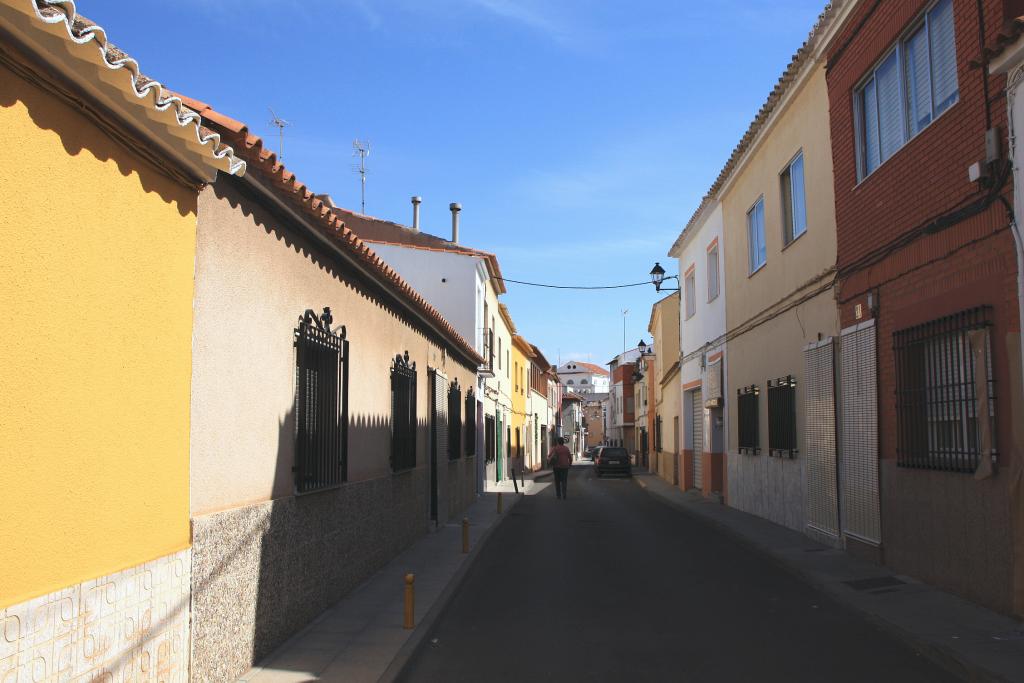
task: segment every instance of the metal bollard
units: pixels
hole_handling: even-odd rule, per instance
[[[404,629],[409,630],[414,628],[415,600],[415,593],[414,584],[415,578],[414,574],[410,573],[405,576],[404,611]]]
[[[497,496],[497,514],[502,514],[503,506],[502,493],[498,491]]]
[[[463,518],[462,523],[462,553],[466,555],[469,551],[469,522],[468,518]]]

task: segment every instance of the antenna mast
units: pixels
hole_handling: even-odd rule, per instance
[[[370,153],[370,145],[369,141],[362,141],[355,139],[352,144],[354,150],[353,155],[359,157],[359,163],[353,166],[353,170],[360,175],[361,181],[361,213],[365,214],[365,200],[366,178],[367,169],[365,162]]]
[[[291,125],[291,123],[277,116],[272,108],[268,107],[272,117],[270,124],[278,128],[279,132],[279,143],[278,162],[283,164],[283,132],[285,127]]]

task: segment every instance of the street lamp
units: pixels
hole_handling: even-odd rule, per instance
[[[647,350],[647,346],[645,342],[641,339],[637,347],[641,355],[645,354]]]
[[[665,287],[663,290],[662,285],[666,277],[669,279],[676,279],[678,284],[678,277],[676,276],[666,276],[666,271],[661,267],[659,262],[656,262],[650,273],[651,281],[658,292],[663,291],[679,291],[679,287],[673,288]]]

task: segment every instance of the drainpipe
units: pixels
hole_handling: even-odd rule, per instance
[[[452,213],[452,233],[451,242],[458,244],[459,240],[459,213],[461,210],[461,205],[457,203],[450,203],[450,209]]]
[[[413,196],[411,200],[413,207],[413,213],[412,230],[418,232],[419,230],[419,225],[420,205],[423,199],[419,196]]]

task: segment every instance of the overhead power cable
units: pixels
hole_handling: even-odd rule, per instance
[[[559,285],[540,283],[522,281],[498,277],[494,276],[493,279],[505,282],[538,287],[560,289],[593,290],[625,288],[639,286],[650,286],[652,283],[648,281],[633,283],[613,285],[591,286],[565,285]]]

